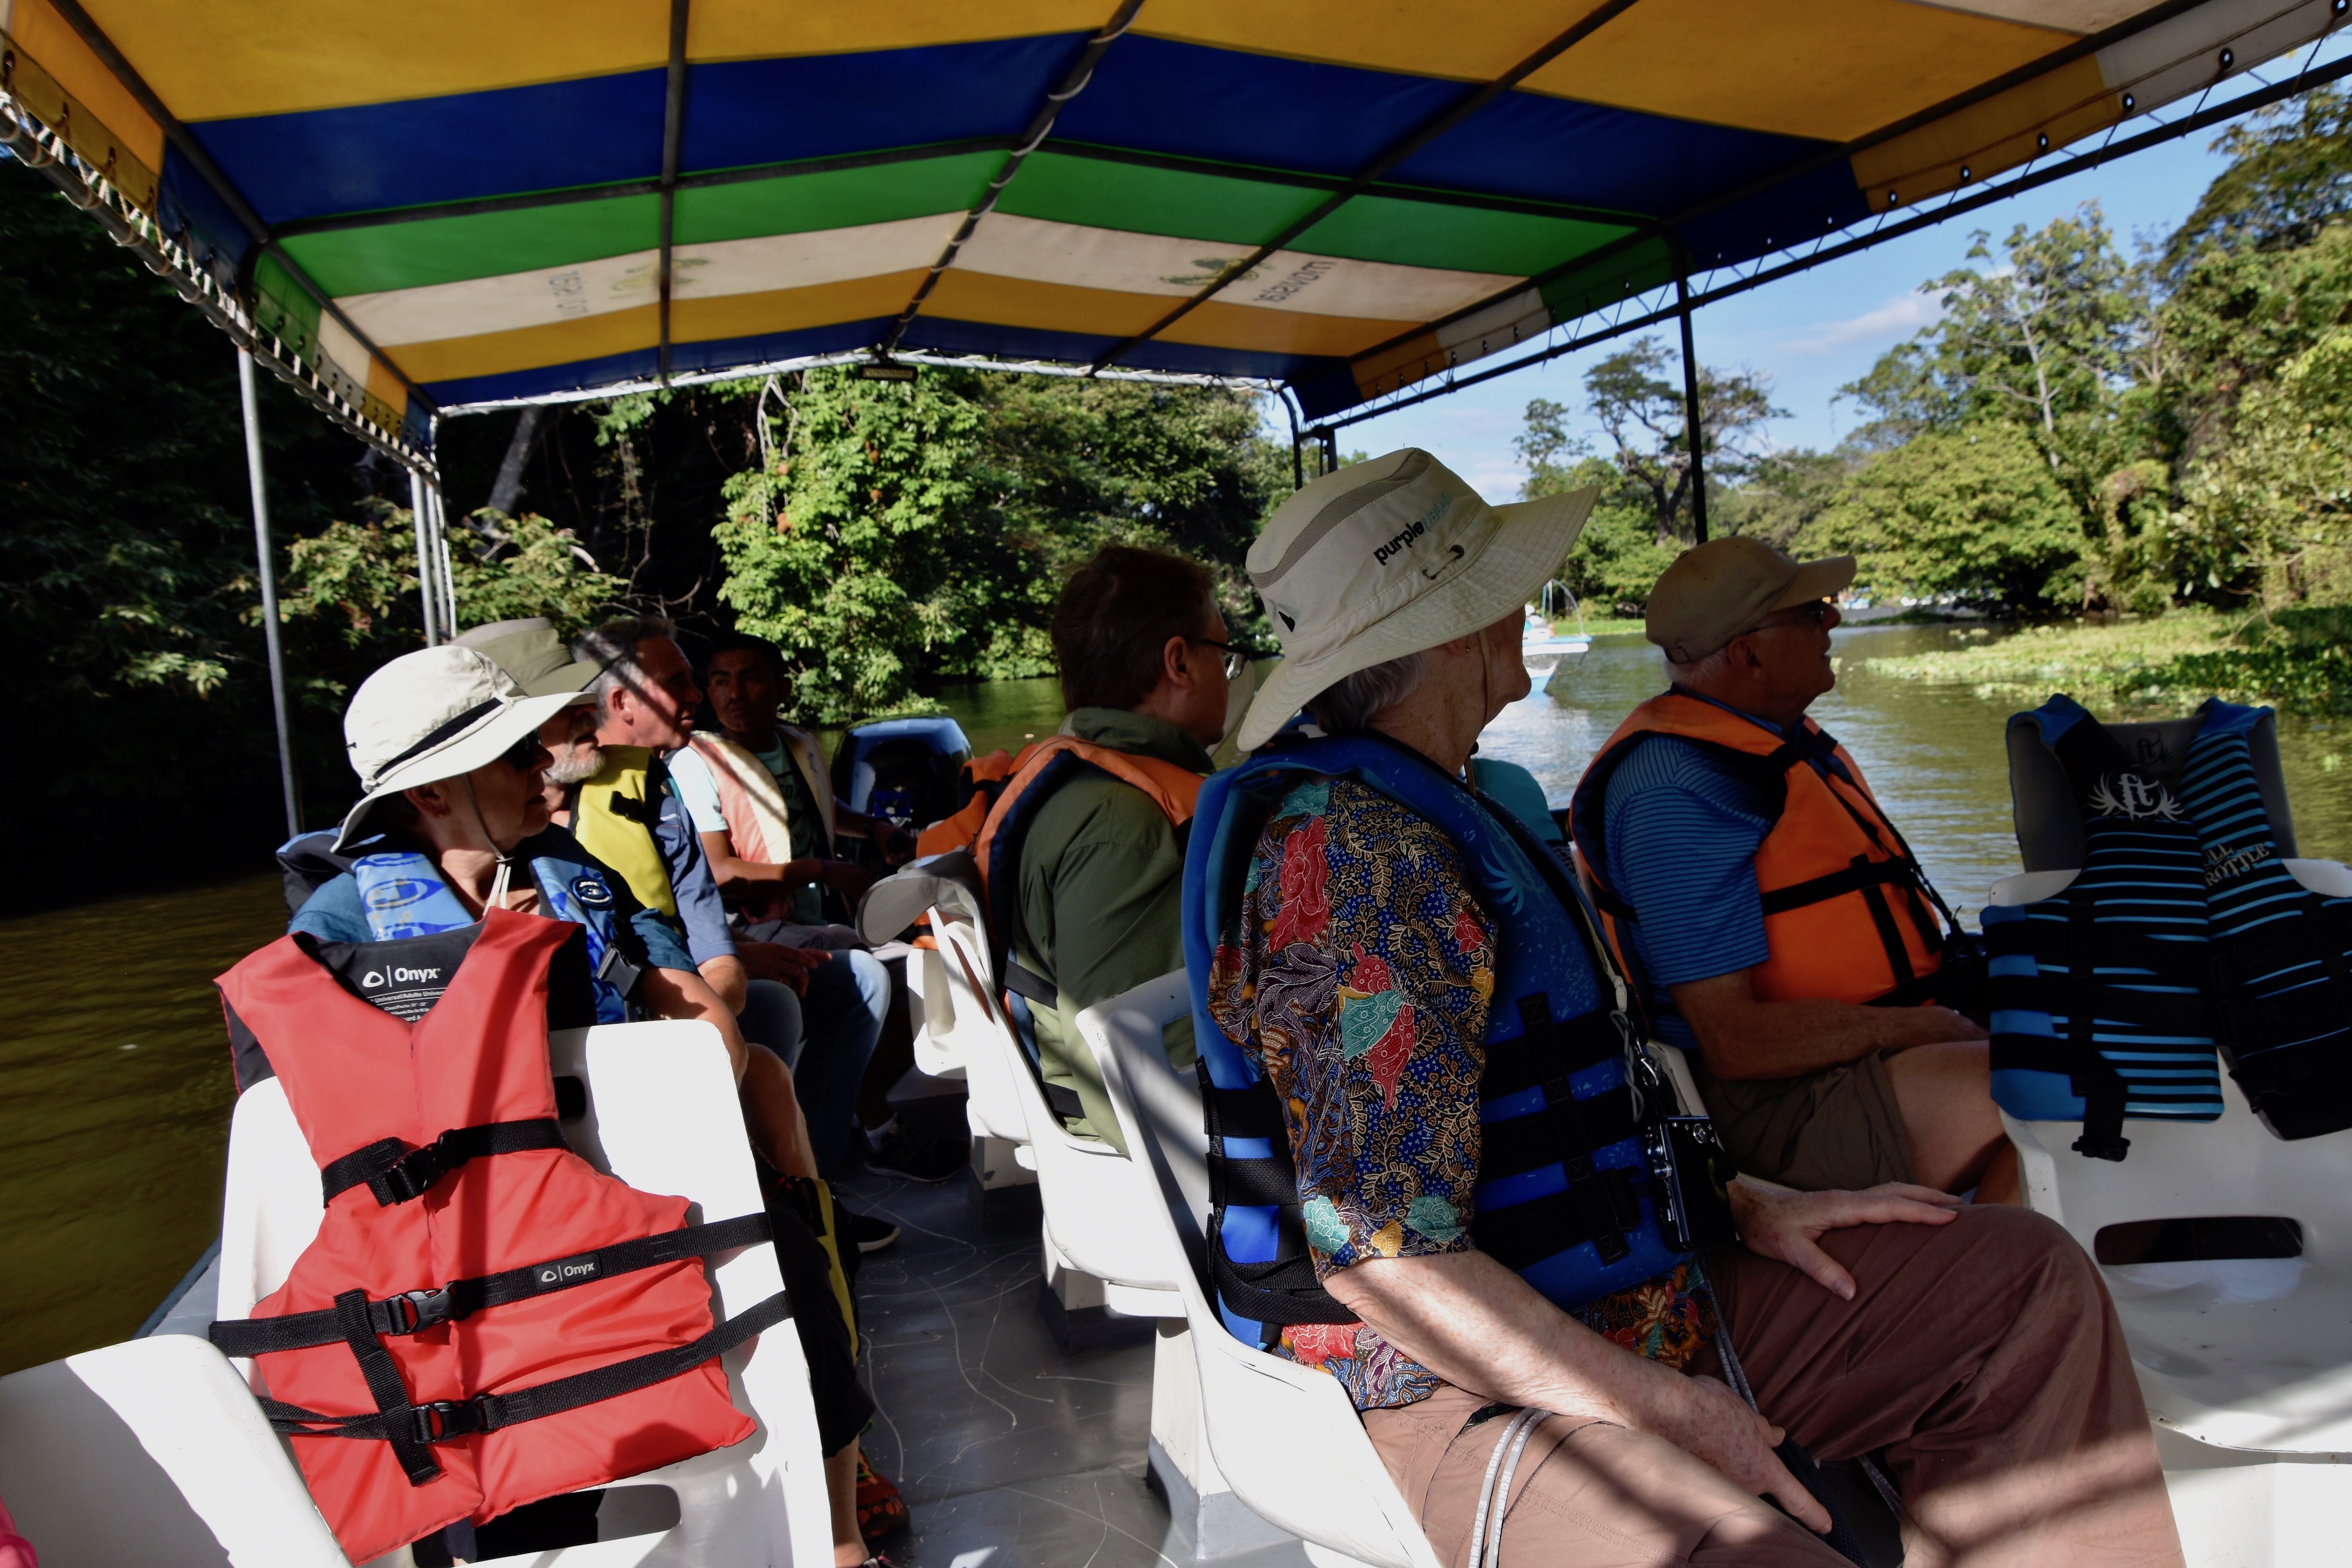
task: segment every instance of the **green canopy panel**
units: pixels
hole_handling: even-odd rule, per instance
[[[1265,0],[906,0],[852,5],[834,0],[0,0],[7,93],[44,135],[77,155],[111,221],[200,284],[225,323],[265,340],[358,427],[420,461],[436,413],[783,364],[891,352],[1287,385],[1309,418],[1333,419],[1693,276],[1761,261],[2081,146],[2329,32],[2346,0],[1386,0],[1339,9]]]

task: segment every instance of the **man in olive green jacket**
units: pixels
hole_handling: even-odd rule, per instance
[[[1054,1005],[1030,1003],[1043,1077],[1066,1113],[1073,1092],[1084,1114],[1064,1120],[1079,1135],[1121,1143],[1093,1057],[1075,1025],[1080,1011],[1184,965],[1180,918],[1183,842],[1167,810],[1143,789],[1092,767],[1072,768],[1031,814],[1020,851],[1017,929],[1006,934],[1016,962],[1055,983]],[[1231,653],[1209,570],[1180,557],[1115,546],[1101,552],[1070,578],[1058,601],[1051,629],[1068,719],[1065,732],[1083,742],[1205,776],[1225,727]],[[1171,1026],[1165,1039],[1176,1065],[1190,1067],[1194,1051],[1189,1017]]]

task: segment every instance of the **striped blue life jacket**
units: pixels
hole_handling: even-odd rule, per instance
[[[2257,1113],[2284,1138],[2352,1126],[2352,1039],[2346,1034],[2352,991],[2340,977],[2352,935],[2344,900],[2325,901],[2301,888],[2282,864],[2247,747],[2247,734],[2267,711],[2208,701],[2178,782],[2140,766],[2078,705],[2060,695],[2029,716],[2065,769],[2083,813],[2086,852],[2082,871],[2060,895],[1983,911],[1991,1007],[1992,1095],[2019,1119],[2083,1122],[2075,1150],[2096,1158],[2126,1157],[2125,1119],[2214,1121],[2222,1111],[2217,1045]]]
[[[1247,1343],[1272,1343],[1283,1324],[1355,1321],[1317,1281],[1304,1240],[1297,1178],[1280,1105],[1247,1043],[1224,1034],[1206,1008],[1212,956],[1242,896],[1255,847],[1271,814],[1303,776],[1350,778],[1396,800],[1441,829],[1456,846],[1479,904],[1496,928],[1496,967],[1481,1083],[1482,1154],[1469,1232],[1477,1244],[1567,1311],[1657,1275],[1685,1258],[1666,1241],[1643,1138],[1651,1120],[1671,1110],[1661,1092],[1637,1092],[1627,1073],[1634,1060],[1628,1023],[1603,995],[1585,932],[1568,904],[1582,896],[1562,867],[1500,808],[1410,751],[1370,736],[1302,740],[1209,779],[1200,795],[1185,866],[1183,932],[1208,1124],[1211,1205],[1207,1259],[1223,1321]]]
[[[542,855],[529,863],[549,917],[578,924],[585,929],[598,1023],[628,1022],[627,991],[637,971],[622,956],[628,945],[616,939],[615,902],[606,874],[591,863]],[[357,857],[352,867],[373,936],[383,942],[470,927],[478,920],[448,888],[430,858],[414,852],[386,852]]]
[[[2210,936],[2221,989],[2220,1044],[2232,1076],[2266,1127],[2282,1139],[2309,1138],[2352,1125],[2352,900],[2324,897],[2304,887],[2287,869],[2252,767],[2248,737],[2268,711],[2209,701],[2182,779],[2182,802],[2197,828],[2202,855]]]

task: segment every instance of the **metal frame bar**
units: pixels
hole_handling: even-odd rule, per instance
[[[2008,180],[1954,195],[1937,207],[1914,209],[1902,219],[1884,214],[1878,227],[1836,243],[1817,241],[1809,252],[1782,251],[1791,259],[1775,264],[1769,255],[1756,259],[1754,269],[1743,277],[1733,267],[1731,282],[1692,291],[1687,303],[1694,308],[1718,302],[2037,188],[2200,131],[2352,75],[2352,54],[2137,134],[2078,152],[2061,151],[2063,160],[2037,170],[2028,166]],[[1637,330],[1664,324],[1680,312],[1682,305],[1674,301],[1630,314],[1634,298],[1613,302],[1606,310],[1615,314],[1597,329],[1575,335],[1538,351],[1408,392],[1403,388],[1318,422],[1316,429],[1339,429],[1423,402]]]
[[[555,406],[641,393],[664,387],[681,388],[763,378],[808,369],[872,361],[872,350],[861,348],[675,376],[667,383],[654,379],[457,405],[439,411],[441,420],[531,406]],[[903,349],[892,356],[897,361],[938,367],[1076,379],[1089,378],[1162,385],[1211,386],[1272,393],[1284,384],[1272,379],[1194,372],[1117,371],[1096,373],[1086,364],[1035,361],[1007,361],[985,355],[959,356]]]
[[[1638,0],[1607,0],[1509,70],[1429,118],[1396,141],[1325,200],[1242,259],[1227,267],[1216,278],[1140,332],[1117,343],[1095,362],[1097,370],[1107,369],[1133,350],[1154,338],[1250,271],[1293,239],[1302,235],[1417,152],[1470,117],[1633,5]]]
[[[272,256],[330,317],[399,381],[427,412],[435,406],[432,400],[339,307],[281,247],[271,230],[184,125],[166,107],[106,34],[76,0],[48,1],[155,121],[170,141],[226,204],[258,246]]]
[[[687,49],[690,0],[670,0],[669,30],[659,193],[657,286],[658,291],[658,378],[665,385],[669,381],[672,355],[673,252],[676,191],[687,95]]]
[[[118,245],[131,252],[150,271],[164,278],[237,347],[254,353],[257,361],[341,428],[407,465],[433,466],[429,455],[419,451],[397,431],[385,428],[352,404],[306,360],[257,321],[243,301],[142,211],[5,89],[0,89],[0,145],[50,181],[73,205],[89,214]]]
[[[1087,86],[1102,57],[1131,25],[1144,0],[1124,0],[1102,30],[1090,37],[1056,88],[1049,90],[1008,160],[976,205],[970,210],[917,288],[905,308],[887,330],[874,350],[877,358],[887,358],[893,353],[942,275],[952,266],[961,248],[998,201],[1030,153],[1045,141],[1063,107]]]
[[[259,419],[254,356],[247,349],[237,349],[240,399],[255,533],[260,602],[288,839],[300,834],[300,818],[291,747],[289,716],[274,571],[274,553],[266,493],[264,453]]]
[[[1703,453],[1705,432],[1697,365],[1693,336],[1692,308],[1687,284],[1687,268],[1678,252],[1675,281],[1684,387],[1685,425],[1696,543],[1706,544],[1709,533]],[[1330,434],[1336,439],[1336,428]]]

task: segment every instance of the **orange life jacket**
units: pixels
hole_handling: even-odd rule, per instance
[[[1846,779],[1815,769],[1803,749],[1759,724],[1706,701],[1672,690],[1634,708],[1590,764],[1575,792],[1570,821],[1574,844],[1622,958],[1631,955],[1618,923],[1636,921],[1639,915],[1615,890],[1607,857],[1605,800],[1609,780],[1634,746],[1652,735],[1675,736],[1727,759],[1769,800],[1779,800],[1777,819],[1758,850],[1755,865],[1770,956],[1751,973],[1759,1000],[1827,998],[1856,1004],[1910,1005],[1929,1000],[1946,938],[1927,902],[1933,895],[1907,846],[1874,800],[1858,766],[1842,746],[1829,742]],[[1829,739],[1807,718],[1807,735]]]
[[[1038,977],[1011,960],[1010,939],[1018,921],[1020,849],[1039,806],[1081,768],[1094,768],[1143,792],[1181,832],[1191,821],[1203,777],[1176,764],[1057,735],[1024,748],[1017,768],[1003,787],[978,835],[973,852],[988,909],[989,936],[998,972],[1011,988],[1048,1007],[1055,1005],[1055,988],[1051,976]]]
[[[755,1427],[731,1403],[718,1354],[787,1315],[781,1293],[715,1330],[702,1255],[768,1238],[764,1213],[688,1228],[686,1199],[639,1193],[568,1151],[560,1138],[544,1022],[549,962],[575,926],[492,908],[437,1002],[412,1025],[352,995],[321,966],[309,937],[287,936],[255,953],[218,980],[226,1002],[264,1048],[323,1176],[328,1205],[317,1236],[250,1320],[214,1323],[211,1337],[228,1355],[257,1357],[272,1427],[288,1436],[315,1500],[352,1561],[365,1562],[464,1518],[478,1523],[541,1499],[599,1485],[741,1440]],[[395,963],[403,947],[449,942],[446,934],[370,945]]]
[[[1014,757],[1001,749],[967,760],[959,780],[960,807],[950,816],[923,829],[917,837],[917,853],[919,858],[974,848],[990,814],[1013,776],[1038,748],[1031,744]]]

